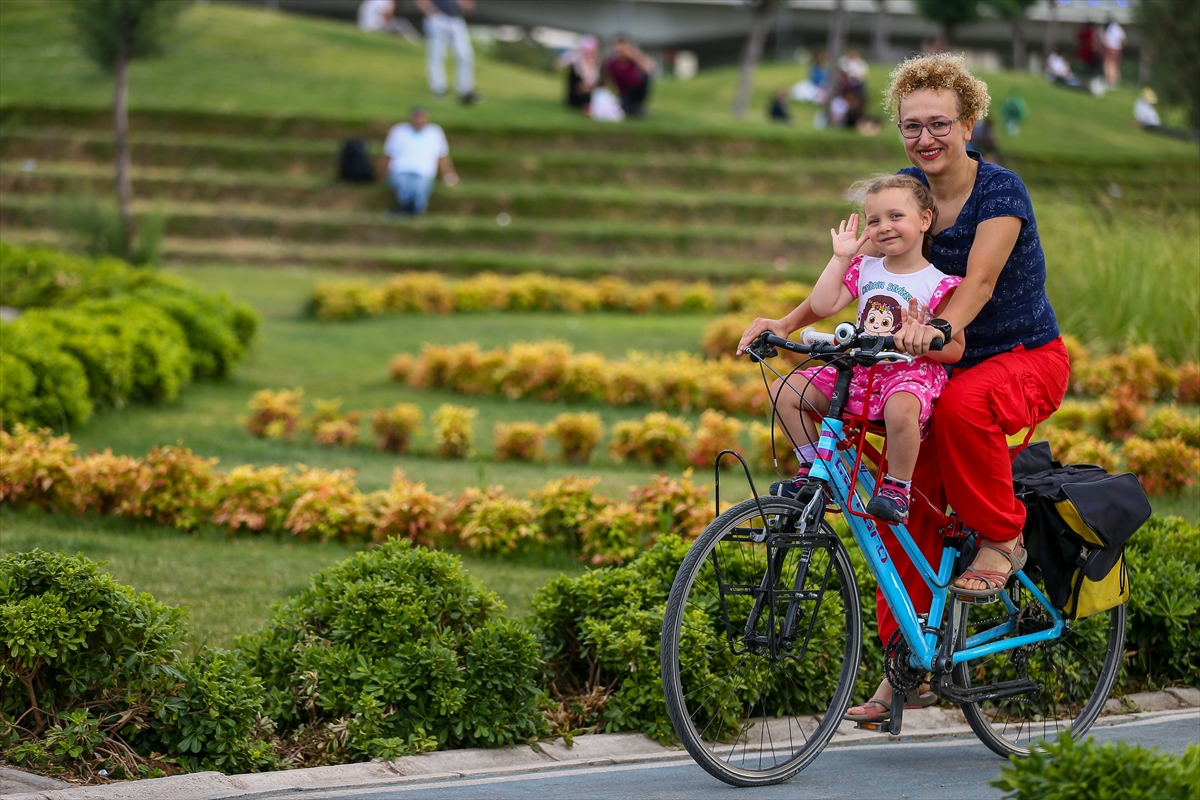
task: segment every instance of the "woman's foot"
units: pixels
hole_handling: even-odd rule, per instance
[[[891,686],[885,679],[879,686],[871,699],[864,703],[849,708],[844,716],[845,720],[857,722],[882,722],[890,720],[893,694]],[[925,708],[936,704],[940,698],[932,692],[928,681],[923,681],[920,686],[905,695],[905,708]]]
[[[991,596],[1002,590],[1010,577],[1025,565],[1028,556],[1022,542],[1023,537],[1019,536],[1007,542],[997,542],[979,538],[979,548],[971,565],[955,582],[953,587],[972,597],[986,597]]]

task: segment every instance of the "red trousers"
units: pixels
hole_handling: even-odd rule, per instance
[[[1026,510],[1013,494],[1009,437],[1048,418],[1058,408],[1068,387],[1070,368],[1066,347],[1060,337],[1042,347],[999,354],[967,370],[956,370],[935,404],[929,436],[921,447],[912,485],[939,509],[954,508],[965,526],[994,541],[1009,541],[1022,533]],[[936,517],[924,501],[914,495],[907,527],[919,548],[936,571],[943,547]],[[918,613],[927,612],[931,601],[931,591],[890,530],[881,525],[881,536]],[[881,592],[877,590],[879,636],[885,644],[898,626]]]

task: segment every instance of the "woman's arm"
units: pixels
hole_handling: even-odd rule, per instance
[[[991,298],[995,285],[1011,254],[1021,230],[1023,222],[1019,217],[995,217],[979,223],[971,250],[968,256],[966,274],[951,299],[944,303],[939,316],[950,323],[955,336],[971,323]],[[929,343],[940,333],[926,324],[902,328],[896,337],[897,350],[915,355],[929,355]]]

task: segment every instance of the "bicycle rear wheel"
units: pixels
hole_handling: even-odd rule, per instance
[[[1122,663],[1127,607],[1123,605],[1082,620],[1069,621],[1061,637],[1041,644],[1010,650],[955,665],[954,682],[967,688],[1027,677],[1042,688],[1038,694],[1013,696],[990,701],[962,704],[961,708],[975,734],[992,750],[1003,757],[1028,755],[1039,739],[1054,741],[1068,729],[1075,738],[1083,735],[1099,717],[1116,681]],[[1015,614],[1004,614],[1004,607],[996,604],[971,608],[971,620],[962,632],[963,637],[1003,621],[996,615],[1014,620],[1018,633],[1029,633],[1052,626],[1049,615],[1025,587],[1019,583],[1006,590],[1018,610]]]
[[[762,498],[762,511],[753,499],[740,504],[718,517],[695,542],[677,574],[668,599],[662,632],[661,667],[667,708],[676,733],[696,762],[713,776],[734,786],[765,785],[785,781],[810,764],[833,735],[850,701],[861,654],[861,609],[855,578],[846,550],[832,529],[824,521],[812,535],[799,536],[795,529],[803,507],[786,498]]]

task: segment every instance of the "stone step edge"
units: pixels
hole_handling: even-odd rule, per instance
[[[213,771],[155,779],[7,795],[6,800],[144,800],[209,800],[331,788],[362,788],[500,774],[690,759],[689,755],[679,747],[669,748],[639,733],[619,733],[576,736],[570,749],[560,739],[508,748],[451,750],[403,757],[393,760],[228,776]],[[1100,719],[1105,724],[1149,718],[1191,715],[1200,705],[1200,688],[1174,688],[1159,692],[1138,693],[1108,700],[1105,710],[1118,712]],[[928,709],[909,713],[910,718],[923,718],[926,726],[892,737],[856,729],[844,722],[827,746],[920,740],[935,737],[973,737],[968,725],[952,724],[962,714],[955,709]],[[1132,707],[1154,710],[1122,713],[1118,710]]]

